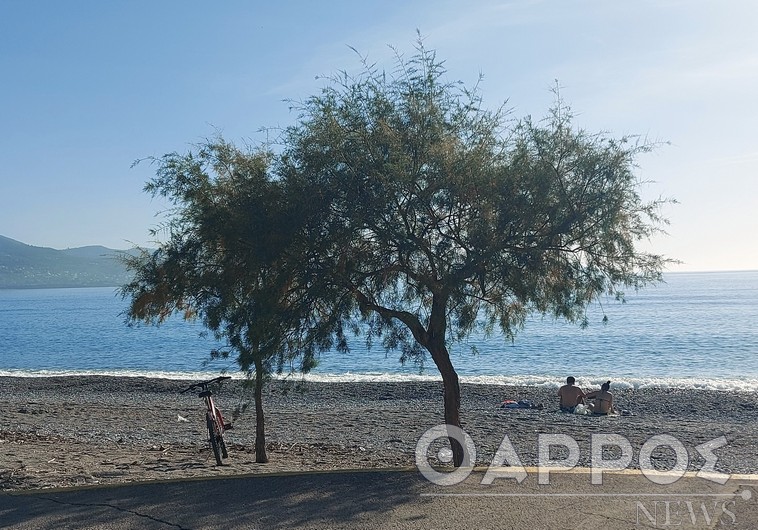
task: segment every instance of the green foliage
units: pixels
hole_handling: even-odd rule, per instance
[[[330,345],[328,332],[320,333],[315,324],[318,311],[303,294],[296,273],[297,260],[291,260],[291,250],[298,247],[300,232],[298,213],[284,195],[282,185],[268,172],[272,154],[265,151],[242,151],[220,139],[203,144],[196,152],[183,155],[172,153],[154,161],[157,165],[156,177],[146,185],[146,191],[166,198],[175,206],[167,222],[155,232],[164,232],[168,239],[154,251],[142,251],[138,256],[127,258],[126,265],[134,274],[133,280],[122,288],[122,296],[130,298],[129,320],[159,323],[177,312],[188,318],[197,318],[235,353],[241,369],[249,373],[281,371],[296,358],[300,359],[299,369],[307,371],[315,365],[315,352]],[[212,352],[215,357],[226,357],[230,352],[224,349]],[[328,317],[318,322],[330,323]]]
[[[479,92],[445,81],[443,64],[419,44],[416,54],[407,61],[398,56],[397,69],[390,75],[367,66],[361,76],[338,75],[321,93],[300,104],[300,121],[287,131],[280,171],[285,179],[326,202],[320,224],[326,236],[319,244],[321,269],[333,271],[330,278],[354,295],[371,334],[381,336],[386,347],[402,349],[402,359],[418,357],[441,339],[454,340],[467,336],[484,318],[486,331],[497,327],[512,337],[531,311],[582,322],[586,305],[604,294],[623,296],[622,288],[636,288],[660,279],[664,258],[637,250],[636,244],[666,224],[657,212],[664,201],[642,202],[634,173],[636,157],[654,146],[633,137],[614,138],[575,129],[570,110],[558,95],[547,119],[536,123],[529,118],[513,122],[503,109],[484,110]]]
[[[635,137],[616,138],[575,128],[571,111],[556,92],[555,104],[543,121],[513,120],[504,109],[485,110],[479,90],[446,81],[444,65],[419,43],[415,55],[406,60],[398,54],[396,69],[389,74],[365,63],[362,75],[338,74],[321,92],[295,105],[300,113],[297,122],[283,132],[281,151],[241,151],[222,140],[205,143],[195,154],[163,156],[146,191],[169,199],[176,207],[164,228],[169,239],[156,250],[127,260],[136,277],[121,292],[131,298],[130,319],[159,322],[177,312],[202,318],[206,327],[227,340],[243,371],[255,369],[258,395],[262,376],[300,356],[303,372],[314,366],[317,351],[330,347],[347,350],[346,334],[365,328],[368,340],[401,351],[401,359],[422,362],[428,352],[444,379],[445,422],[459,426],[460,388],[446,346],[482,326],[487,333],[498,328],[512,338],[531,311],[586,324],[585,306],[606,294],[623,300],[623,290],[659,281],[666,258],[641,251],[638,244],[667,224],[658,212],[666,200],[642,201],[635,171],[636,158],[656,146]],[[454,463],[462,463],[462,449],[453,444]]]

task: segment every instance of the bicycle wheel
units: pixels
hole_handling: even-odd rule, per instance
[[[207,417],[207,424],[209,433],[209,437],[211,446],[217,465],[220,466],[222,465],[221,449],[220,448],[219,437],[214,418],[209,415]]]
[[[218,436],[219,445],[221,450],[222,457],[225,459],[229,456],[228,455],[226,444],[223,435]]]
[[[224,426],[225,424],[224,419],[220,411],[217,410],[216,422],[219,428],[218,431],[218,439],[223,459],[227,459],[228,455],[227,449],[224,437],[225,428]]]

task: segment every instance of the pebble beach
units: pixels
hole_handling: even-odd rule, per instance
[[[192,381],[152,378],[101,376],[65,376],[57,377],[0,377],[0,386],[6,409],[0,429],[0,489],[8,491],[259,473],[415,467],[416,443],[426,430],[443,422],[442,382],[323,383],[295,379],[270,381],[263,394],[269,464],[254,463],[255,417],[252,394],[242,380],[232,380],[219,387],[215,401],[235,427],[225,435],[230,454],[224,466],[216,466],[208,445],[202,401],[193,393],[180,394]],[[461,425],[477,446],[476,466],[488,466],[506,434],[524,467],[537,464],[539,434],[567,434],[576,440],[580,449],[579,466],[590,466],[592,434],[618,434],[628,438],[635,453],[629,468],[639,468],[639,449],[655,435],[673,435],[688,451],[687,469],[697,472],[706,462],[696,447],[724,436],[726,444],[715,450],[717,472],[736,474],[758,474],[758,393],[665,388],[613,389],[617,407],[630,411],[628,416],[592,417],[559,412],[555,388],[462,384]],[[672,448],[660,445],[651,455],[651,463],[659,470],[672,469],[677,458]],[[501,402],[510,399],[542,404],[542,409],[503,409]]]

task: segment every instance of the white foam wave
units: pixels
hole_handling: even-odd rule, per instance
[[[55,377],[78,376],[102,376],[123,377],[165,379],[190,380],[207,379],[215,377],[219,375],[219,371],[195,372],[155,371],[144,371],[134,370],[124,371],[114,370],[110,371],[106,370],[0,370],[0,376],[9,377]],[[244,379],[244,375],[237,373],[229,373],[224,375],[229,375],[236,379]]]
[[[639,389],[652,388],[704,390],[758,392],[758,379],[698,379],[676,378],[618,378],[611,381],[611,389]],[[417,375],[378,373],[346,373],[344,374],[307,374],[301,377],[309,381],[336,382],[391,382],[414,381],[441,381],[440,375]],[[482,375],[480,376],[460,376],[460,382],[471,384],[538,387],[556,389],[566,382],[562,379],[546,375],[525,375],[503,376]],[[597,389],[609,378],[598,376],[577,378],[577,385],[589,390]]]
[[[735,379],[653,378],[622,378],[612,378],[611,389],[644,389],[648,388],[750,392],[758,392],[758,378]],[[219,375],[218,371],[179,372],[167,371],[133,371],[72,370],[68,371],[40,370],[0,370],[0,376],[23,377],[96,376],[135,377],[186,380],[195,380],[212,378]],[[301,374],[297,373],[274,376],[278,379],[293,379],[324,383],[367,382],[375,383],[390,382],[427,382],[442,381],[439,375],[400,374],[388,373],[359,373],[347,372],[339,374],[317,373]],[[564,383],[563,379],[548,375],[529,375],[495,376],[491,375],[467,376],[460,376],[460,382],[470,384],[518,386],[549,388],[558,388]],[[597,389],[608,377],[577,377],[576,384],[586,390]],[[229,372],[225,374],[237,379],[244,379],[245,375],[238,372]]]
[[[680,378],[634,378],[622,377],[611,379],[611,389],[638,389],[655,388],[668,389],[758,392],[758,378],[734,379],[720,379],[712,378],[708,379]],[[565,381],[551,376],[528,375],[526,376],[477,376],[461,377],[462,382],[477,384],[486,384],[553,388],[558,389]],[[602,383],[608,380],[607,376],[598,376],[594,377],[577,377],[576,384],[586,390],[599,389]]]

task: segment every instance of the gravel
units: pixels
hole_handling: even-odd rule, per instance
[[[269,382],[264,392],[268,464],[256,464],[254,455],[255,417],[252,394],[239,379],[227,382],[216,390],[216,403],[236,425],[226,436],[230,455],[224,466],[216,466],[208,446],[203,403],[194,393],[178,394],[191,382],[166,379],[98,376],[71,376],[63,377],[0,377],[0,388],[7,407],[0,428],[0,488],[6,490],[31,489],[90,484],[106,484],[215,475],[320,470],[414,467],[416,443],[426,430],[444,421],[441,382],[322,383],[294,380]],[[671,435],[688,451],[687,468],[696,472],[706,463],[697,446],[725,437],[726,443],[713,452],[718,458],[715,469],[725,473],[758,473],[758,394],[657,388],[613,390],[617,407],[629,411],[630,415],[602,417],[582,416],[558,412],[555,388],[462,385],[461,425],[476,444],[477,465],[488,466],[506,434],[523,466],[537,465],[540,435],[566,434],[578,441],[580,466],[590,466],[592,435],[617,434],[629,439],[634,455],[629,467],[639,468],[639,450],[654,436]],[[672,448],[659,444],[650,457],[653,468],[671,470],[677,458]],[[544,405],[542,409],[503,409],[501,403],[504,399],[525,400]],[[605,459],[619,458],[619,449],[610,445],[603,450]],[[552,447],[549,455],[555,459],[567,457],[566,448]],[[436,462],[434,449],[428,455]]]

